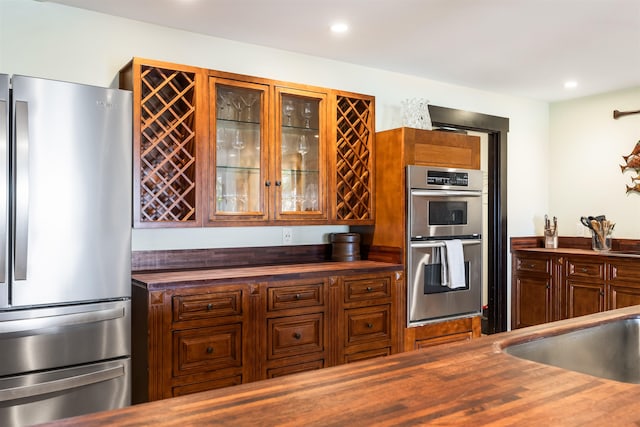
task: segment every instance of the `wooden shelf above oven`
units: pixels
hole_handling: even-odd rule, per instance
[[[405,166],[415,165],[473,169],[480,169],[480,137],[450,132],[424,130],[404,127],[376,133],[375,155],[376,167],[375,200],[376,223],[371,235],[363,236],[363,240],[369,247],[369,259],[389,261],[403,263],[406,258],[405,236],[406,230],[406,215]]]

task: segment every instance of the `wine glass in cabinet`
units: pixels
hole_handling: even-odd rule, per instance
[[[268,97],[268,85],[210,77],[209,94],[210,109],[212,113],[210,119],[210,164],[214,166],[209,178],[209,221],[234,221],[263,220],[268,217],[267,198],[265,192],[268,171],[266,154]]]
[[[276,190],[275,195],[276,219],[319,219],[326,218],[325,204],[322,198],[326,189],[326,157],[325,153],[326,137],[326,94],[288,88],[276,87],[276,168]]]

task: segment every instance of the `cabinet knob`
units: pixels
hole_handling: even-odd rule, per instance
[[[373,324],[371,323],[367,323],[367,328],[371,329],[372,327],[373,329]]]
[[[271,183],[268,179],[266,182],[265,180],[265,185],[266,187],[270,187],[271,185]]]
[[[366,289],[367,292],[372,292],[373,290],[374,289],[370,286],[369,285]]]
[[[582,269],[581,267],[581,272],[585,273],[589,270],[587,268],[583,267]]]
[[[213,308],[213,304],[209,303],[208,305],[207,303],[207,311],[211,311]]]
[[[276,187],[277,186],[281,186],[281,181],[277,180],[275,182]]]
[[[206,350],[207,354],[212,354],[214,351],[213,347],[208,346]]]
[[[301,339],[301,334],[299,332],[295,332],[293,335],[293,337],[297,340]]]
[[[300,300],[301,299],[301,295],[300,294],[296,294],[295,297],[296,300]]]

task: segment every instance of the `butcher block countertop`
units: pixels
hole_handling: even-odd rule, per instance
[[[640,425],[640,385],[616,382],[520,359],[503,353],[501,347],[621,318],[640,316],[640,305],[484,337],[466,342],[454,343],[340,366],[153,402],[127,408],[58,421],[50,424],[60,426],[190,426],[217,425],[240,426],[349,426],[444,425],[477,426],[481,425],[554,426],[611,426]]]
[[[262,280],[269,277],[310,277],[314,274],[318,274],[356,272],[371,269],[378,271],[385,270],[393,271],[401,269],[403,265],[372,261],[353,261],[349,262],[325,262],[301,264],[292,264],[246,267],[184,270],[169,272],[153,272],[132,274],[133,281],[150,289],[160,289],[180,283],[192,285],[197,285],[212,281],[221,280],[227,281],[231,280],[246,281],[254,278]]]

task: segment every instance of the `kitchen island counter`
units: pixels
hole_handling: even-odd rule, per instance
[[[567,426],[640,425],[640,385],[608,380],[520,359],[503,353],[501,349],[508,345],[585,327],[620,318],[640,316],[640,305],[483,337],[467,342],[449,344],[336,367],[138,405],[132,407],[58,421],[50,424],[60,426],[122,426],[263,425],[320,426],[369,425],[538,425]]]

